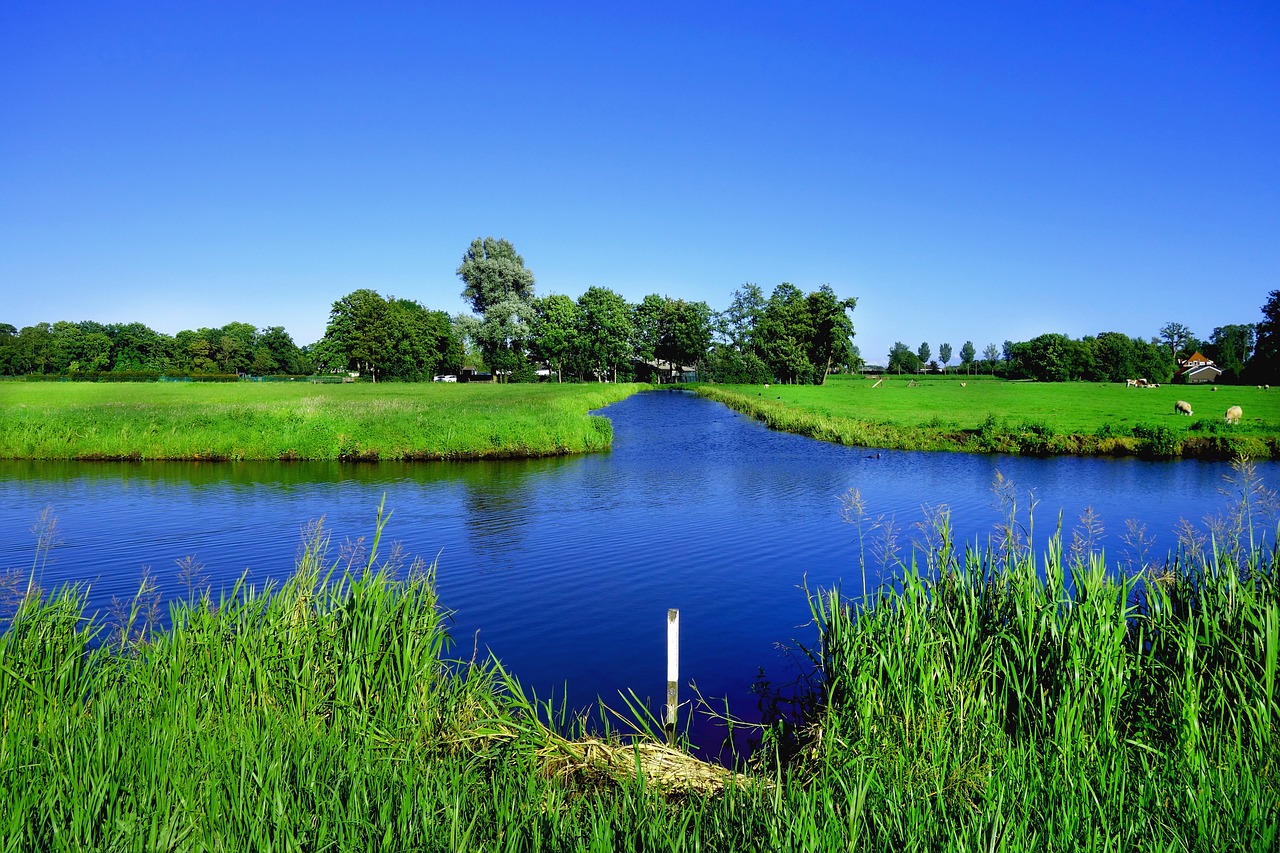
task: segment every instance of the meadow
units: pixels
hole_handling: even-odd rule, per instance
[[[609,447],[613,433],[608,419],[588,414],[647,386],[600,384],[566,385],[417,384],[203,383],[40,383],[0,382],[0,458],[84,460],[423,460],[531,457],[598,451]]]
[[[1175,559],[1126,577],[1108,569],[1086,530],[1033,543],[1027,510],[1008,504],[1004,535],[984,552],[954,550],[945,514],[932,518],[931,541],[882,588],[810,593],[816,626],[796,652],[811,664],[802,682],[760,696],[777,713],[752,735],[756,746],[737,768],[717,768],[661,743],[644,717],[624,733],[602,707],[588,717],[537,703],[500,664],[453,646],[429,566],[380,545],[387,520],[381,510],[367,554],[332,553],[322,526],[309,529],[292,577],[276,589],[241,585],[215,600],[193,573],[187,598],[162,620],[153,586],[102,614],[85,614],[83,587],[43,592],[33,585],[57,532],[46,518],[27,579],[10,573],[0,600],[0,794],[0,850],[1038,850],[1272,850],[1280,840],[1280,765],[1277,748],[1280,587],[1274,542],[1256,526],[1265,492],[1248,462],[1239,464],[1224,527],[1212,542],[1189,534]],[[870,534],[858,494],[849,493],[845,510],[859,537]]]
[[[1280,390],[1263,390],[1250,386],[1203,386],[1167,385],[1157,388],[1130,388],[1118,383],[1037,383],[951,375],[919,378],[888,376],[877,386],[873,379],[833,376],[822,386],[696,386],[697,392],[767,423],[770,427],[842,444],[893,449],[1023,453],[1031,454],[1138,455],[1156,458],[1196,457],[1232,460],[1240,455],[1258,459],[1280,458]],[[1241,405],[1244,415],[1238,424],[1226,424],[1224,414],[1231,405]],[[1190,402],[1194,413],[1191,417],[1175,413],[1175,401]]]

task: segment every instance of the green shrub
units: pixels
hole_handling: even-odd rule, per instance
[[[1182,440],[1176,432],[1168,427],[1161,425],[1138,424],[1133,427],[1133,435],[1141,441],[1139,448],[1140,453],[1155,458],[1174,458],[1182,454]]]

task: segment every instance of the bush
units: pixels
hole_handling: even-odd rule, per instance
[[[1182,441],[1174,431],[1168,427],[1140,424],[1133,427],[1133,435],[1142,442],[1139,448],[1139,453],[1155,458],[1174,458],[1182,454]]]

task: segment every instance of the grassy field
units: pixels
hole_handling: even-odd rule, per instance
[[[820,634],[810,644],[815,667],[793,713],[760,732],[760,745],[737,773],[705,764],[642,735],[630,742],[530,701],[495,661],[455,660],[428,566],[380,554],[381,522],[365,559],[331,558],[322,529],[311,530],[292,578],[277,590],[238,589],[216,601],[193,579],[190,599],[170,610],[169,628],[160,630],[153,588],[105,615],[85,616],[83,589],[42,593],[10,574],[0,609],[0,850],[566,850],[963,850],[1092,851],[1273,850],[1280,841],[1280,685],[1280,581],[1273,551],[1249,526],[1257,485],[1243,466],[1231,535],[1125,580],[1107,571],[1090,544],[1050,542],[1047,565],[1016,535],[988,554],[956,554],[939,517],[937,545],[884,589],[844,597],[833,591],[811,597]],[[1029,519],[1009,518],[1010,532],[1029,528]],[[48,519],[40,541],[55,538]]]
[[[1263,391],[1251,386],[1164,386],[1156,389],[1126,388],[1123,384],[1010,382],[985,378],[948,376],[915,380],[893,377],[876,386],[874,380],[833,376],[825,386],[698,386],[699,393],[760,419],[772,427],[838,443],[883,448],[1041,454],[1140,455],[1167,459],[1179,456],[1230,459],[1242,454],[1258,459],[1280,458],[1280,389]],[[1238,425],[1225,424],[1224,414],[1231,405],[1241,405],[1244,414]],[[1177,415],[1173,404],[1181,399],[1191,404],[1194,416]]]
[[[595,451],[609,447],[613,431],[607,419],[588,415],[589,411],[626,397],[645,385],[344,384],[314,385],[307,383],[167,383],[129,384],[4,382],[0,384],[0,458],[18,459],[407,460],[542,456]]]

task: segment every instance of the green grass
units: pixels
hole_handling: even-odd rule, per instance
[[[626,397],[645,386],[600,384],[583,385],[373,384],[247,383],[215,384],[195,383],[129,384],[0,382],[0,458],[19,459],[409,460],[532,457],[596,451],[609,447],[613,432],[607,419],[588,415],[589,411]]]
[[[1269,494],[1244,462],[1213,544],[1189,534],[1172,562],[1127,575],[1108,569],[1089,537],[1054,535],[1039,566],[1030,518],[1006,503],[1005,535],[986,553],[953,549],[944,511],[932,517],[932,544],[881,589],[810,596],[819,634],[797,713],[767,725],[744,777],[721,773],[641,737],[629,746],[613,732],[590,737],[579,720],[528,698],[495,661],[456,660],[428,567],[379,546],[385,521],[381,516],[367,558],[331,560],[322,528],[311,530],[292,578],[276,589],[238,588],[216,601],[191,577],[191,593],[160,630],[153,586],[107,616],[85,616],[83,587],[43,594],[11,573],[0,656],[0,850],[1048,850],[1273,850],[1280,841],[1280,666],[1280,583],[1274,546],[1255,531]],[[46,517],[29,577],[38,576],[56,530]],[[864,511],[855,492],[846,507],[862,538]]]
[[[1140,455],[1159,458],[1188,457],[1231,459],[1243,454],[1252,458],[1280,458],[1280,389],[1265,391],[1249,386],[1166,386],[1148,389],[1126,388],[1123,384],[1006,382],[987,378],[950,376],[915,380],[889,377],[876,388],[873,380],[833,376],[825,386],[697,386],[697,392],[761,420],[773,428],[849,445],[903,449],[1037,454]],[[1237,426],[1224,423],[1224,413],[1230,405],[1241,405],[1245,416]],[[1183,399],[1193,406],[1193,417],[1175,414],[1174,403]]]

